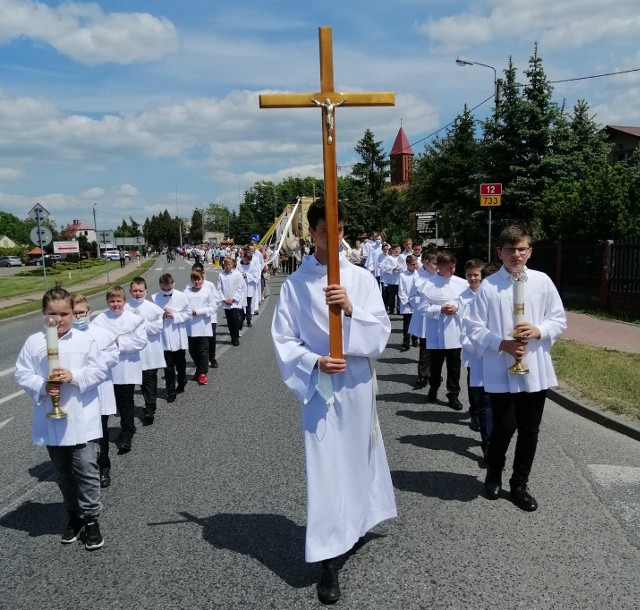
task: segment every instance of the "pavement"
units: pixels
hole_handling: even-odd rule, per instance
[[[66,518],[47,451],[30,445],[30,400],[25,393],[1,404],[0,413],[0,495],[0,609],[69,608],[160,610],[211,610],[319,609],[315,587],[320,567],[303,561],[306,516],[304,458],[298,401],[283,385],[273,357],[270,323],[282,276],[269,280],[271,293],[237,347],[232,346],[223,315],[218,319],[218,369],[211,371],[207,387],[190,381],[175,403],[167,404],[162,383],[154,426],[137,428],[132,452],[119,456],[112,445],[112,485],[103,491],[100,524],[106,543],[100,551],[86,552],[82,544],[60,545],[59,538]],[[341,568],[342,598],[336,607],[350,610],[595,609],[637,610],[640,597],[640,454],[637,442],[547,401],[531,484],[541,509],[527,514],[509,503],[506,491],[496,502],[484,498],[482,482],[485,476],[478,434],[471,431],[466,410],[453,412],[444,400],[427,404],[425,389],[414,388],[417,348],[401,353],[401,318],[392,315],[392,335],[384,355],[375,363],[379,387],[377,406],[398,508],[398,518],[381,523],[364,538]],[[3,354],[13,353],[34,322],[26,318],[2,323]],[[188,267],[156,264],[146,278],[155,285],[160,268],[175,274],[178,286],[188,282]],[[119,420],[113,416],[109,422],[112,442],[119,431]],[[7,394],[14,390],[7,375],[0,378]],[[136,418],[141,416],[142,397],[136,393]]]
[[[618,321],[602,319],[586,314],[567,311],[567,329],[563,335],[563,338],[596,347],[630,353],[640,353],[640,325]],[[549,391],[550,398],[565,408],[604,426],[617,431],[640,441],[640,424],[629,418],[613,413],[574,395],[569,388],[562,384],[558,388]],[[137,261],[128,261],[125,267],[121,268],[119,263],[109,263],[109,283],[113,284],[133,271],[137,265]],[[106,275],[81,284],[72,284],[64,286],[74,292],[82,292],[88,289],[106,285]],[[32,294],[6,299],[2,304],[2,308],[29,302],[38,301],[42,298],[42,291]],[[206,264],[207,270],[214,270],[213,264]]]

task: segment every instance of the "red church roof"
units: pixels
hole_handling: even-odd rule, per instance
[[[397,135],[390,153],[390,155],[408,154],[413,156],[414,154],[403,129],[401,127]]]

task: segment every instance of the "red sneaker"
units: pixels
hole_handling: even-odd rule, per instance
[[[197,381],[198,381],[199,385],[207,385],[208,381],[207,377],[203,374],[200,374]]]

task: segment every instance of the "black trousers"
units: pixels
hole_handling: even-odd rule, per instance
[[[403,345],[409,348],[410,340],[410,335],[408,331],[412,316],[409,312],[408,314],[403,314],[403,326],[402,330],[403,340]]]
[[[217,323],[211,323],[212,331],[212,336],[208,338],[209,346],[209,361],[212,362],[216,359],[216,335]]]
[[[389,314],[399,313],[398,292],[398,285],[389,284],[385,286],[387,295],[387,303],[386,303]]]
[[[446,388],[448,397],[458,396],[460,392],[461,358],[461,348],[455,348],[453,349],[434,349],[428,350],[430,353],[430,365],[429,382],[430,392],[436,393],[441,384],[442,370],[443,365],[446,360],[447,375]]]
[[[239,339],[239,333],[242,323],[241,312],[241,308],[232,308],[224,310],[230,335],[232,339]]]
[[[158,369],[150,369],[148,370],[143,370],[141,388],[145,406],[145,413],[153,414],[156,410],[157,396],[157,389]]]
[[[126,439],[130,440],[136,431],[134,420],[134,394],[135,384],[114,384],[114,392],[116,401],[116,405],[120,416],[121,428],[120,437],[121,441]]]
[[[100,450],[98,458],[98,463],[100,470],[109,469],[111,466],[109,455],[109,444],[108,415],[101,415],[102,433],[102,437],[99,441]]]
[[[543,390],[535,393],[490,393],[493,428],[489,445],[488,465],[497,473],[501,473],[505,465],[507,451],[514,432],[518,431],[516,443],[513,466],[513,474],[510,480],[511,486],[523,485],[527,484],[536,452],[540,425],[543,413],[547,390]]]
[[[186,383],[186,360],[185,349],[173,351],[164,351],[165,362],[167,366],[164,370],[165,374],[165,384],[168,397],[176,397],[176,374],[177,376],[177,386],[184,386]]]
[[[199,337],[188,337],[189,352],[196,368],[196,374],[207,374],[209,363],[209,337]]]
[[[418,377],[423,378],[428,381],[430,374],[430,350],[427,349],[426,344],[426,338],[419,338],[419,349],[418,372]]]
[[[252,321],[253,313],[253,309],[252,305],[253,297],[246,297],[246,306],[241,312],[241,322],[243,325],[245,321],[249,323]]]

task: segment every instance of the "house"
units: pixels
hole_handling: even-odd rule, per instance
[[[71,224],[62,230],[68,235],[69,239],[78,240],[80,235],[84,235],[89,243],[97,241],[96,238],[96,232],[94,227],[85,223],[83,223],[79,220],[73,220]]]
[[[604,130],[613,146],[610,156],[610,163],[614,163],[627,161],[632,154],[640,145],[640,127],[607,125]]]

